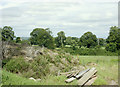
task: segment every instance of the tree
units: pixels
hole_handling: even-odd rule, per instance
[[[115,27],[111,27],[110,30],[108,38],[106,40],[107,43],[114,42],[116,42],[118,35],[118,27],[114,26]]]
[[[16,43],[20,43],[21,42],[21,38],[19,37],[16,38]]]
[[[105,39],[101,38],[98,38],[98,45],[103,46],[107,43],[106,42]]]
[[[85,47],[89,48],[93,46],[96,46],[97,44],[97,40],[96,35],[92,34],[92,32],[88,32],[84,33],[84,35],[82,35],[79,42],[82,46],[87,46]]]
[[[5,59],[8,51],[9,50],[7,46],[10,42],[12,42],[15,37],[14,34],[14,32],[10,26],[4,26],[4,27],[0,29],[1,36],[0,47],[1,51],[0,49],[1,53],[0,51],[1,55],[0,53],[2,59]]]
[[[62,31],[61,31],[57,33],[58,37],[55,38],[55,40],[57,47],[63,47],[65,44],[65,38],[66,40],[65,33]]]
[[[66,37],[65,44],[68,45],[70,45],[75,51],[76,46],[78,46],[78,38],[76,37]]]
[[[108,38],[107,37],[106,42],[110,45],[108,46],[112,46],[109,44],[114,44],[112,43],[116,44],[116,49],[119,50],[120,48],[120,28],[119,28],[115,26],[114,26],[110,28],[110,30]]]
[[[116,45],[115,43],[109,43],[108,45],[107,43],[106,50],[108,51],[115,52],[117,50]]]
[[[51,49],[54,48],[54,43],[53,38],[51,34],[52,33],[48,28],[46,29],[41,28],[37,28],[33,30],[30,34],[30,37],[31,35],[30,41],[32,45],[38,45],[42,47],[43,46]]]
[[[72,37],[68,36],[70,37],[66,37],[65,43],[67,44],[65,45],[71,45],[72,43]]]
[[[72,40],[71,44],[72,43],[71,45],[74,51],[76,48],[76,47],[78,44],[76,40]]]
[[[74,41],[79,42],[79,38],[75,37],[72,37],[72,40],[76,40]]]
[[[11,41],[15,38],[13,29],[9,26],[4,26],[1,33],[2,37],[2,41]]]

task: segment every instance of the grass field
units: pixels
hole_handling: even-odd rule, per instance
[[[92,85],[114,85],[118,84],[118,57],[116,56],[76,56],[80,58],[80,64],[86,67],[87,68],[92,67],[96,67],[96,68],[98,71],[97,75],[98,77],[94,84]],[[77,80],[76,80],[73,82],[69,84],[67,84],[64,82],[66,79],[66,77],[64,76],[47,76],[46,79],[42,79],[42,80],[38,82],[34,82],[33,80],[26,79],[28,78],[21,77],[15,74],[13,74],[4,70],[3,71],[2,76],[3,74],[2,81],[3,83],[1,84],[6,85],[77,85]]]
[[[2,75],[2,84],[0,84],[1,85],[76,85],[77,83],[77,81],[75,81],[71,83],[67,84],[66,82],[65,84],[66,77],[64,76],[47,76],[46,79],[44,79],[40,81],[35,81],[22,77],[15,74],[9,72],[5,70],[3,70],[2,73],[3,77]]]
[[[118,57],[116,56],[78,56],[80,59],[80,63],[87,68],[90,67],[96,67],[96,68],[98,71],[97,76],[98,74],[98,77],[94,84],[95,85],[114,85],[118,84]],[[94,64],[96,65],[93,65]]]

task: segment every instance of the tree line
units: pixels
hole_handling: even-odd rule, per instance
[[[26,42],[30,44],[31,45],[38,45],[42,47],[44,46],[45,47],[50,49],[59,48],[69,47],[73,49],[73,50],[78,49],[82,47],[88,48],[101,47],[106,47],[104,48],[108,51],[115,52],[120,49],[120,28],[119,28],[115,26],[111,27],[109,33],[109,37],[108,35],[107,39],[101,38],[97,38],[96,35],[91,32],[87,32],[83,34],[80,38],[76,37],[70,37],[72,36],[67,37],[65,36],[65,32],[63,31],[61,31],[57,33],[57,37],[53,37],[52,34],[52,30],[51,32],[49,28],[43,29],[45,28],[38,28],[32,29],[34,30],[30,33],[30,37],[29,40],[25,41],[23,41],[22,42],[21,37],[16,37],[14,34],[13,28],[9,26],[5,26],[2,28],[0,28],[1,33],[2,41],[8,41],[18,43]]]

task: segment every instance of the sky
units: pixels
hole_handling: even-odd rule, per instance
[[[118,26],[118,1],[120,0],[0,0],[0,27],[9,26],[11,26],[12,27],[14,31],[16,36],[25,37],[29,37],[33,29],[38,28],[50,28],[50,29],[53,33],[52,35],[55,37],[59,31],[64,31],[66,35],[66,36],[81,37],[84,33],[89,31],[96,35],[99,38],[107,38],[108,34],[109,36],[109,31],[111,26]]]

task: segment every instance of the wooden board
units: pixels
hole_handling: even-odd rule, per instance
[[[70,78],[65,81],[66,82],[68,83],[73,81],[74,80],[79,78],[91,69],[87,69],[87,70],[82,71],[76,76]]]
[[[75,72],[68,75],[67,74],[67,78],[68,78],[75,77],[73,76],[77,73],[76,72],[80,73],[77,71]]]
[[[82,71],[76,76],[74,76],[78,79],[79,78],[84,74],[90,70],[91,69],[87,69],[83,71]]]
[[[78,72],[77,72],[73,75],[74,77],[78,75],[80,72],[79,70]]]
[[[92,79],[93,78],[98,76],[95,74],[89,79]]]
[[[83,84],[89,80],[87,79],[90,79],[94,74],[95,72],[96,74],[96,70],[97,69],[93,68],[91,69],[82,76],[78,81],[78,85],[85,85]]]
[[[98,77],[93,77],[95,78],[91,78],[87,83],[86,81],[85,85],[92,85],[97,78]]]
[[[71,78],[66,80],[65,82],[69,83],[75,80],[77,78],[73,77]]]
[[[70,78],[72,74],[72,73],[71,73],[66,76],[68,78]]]

